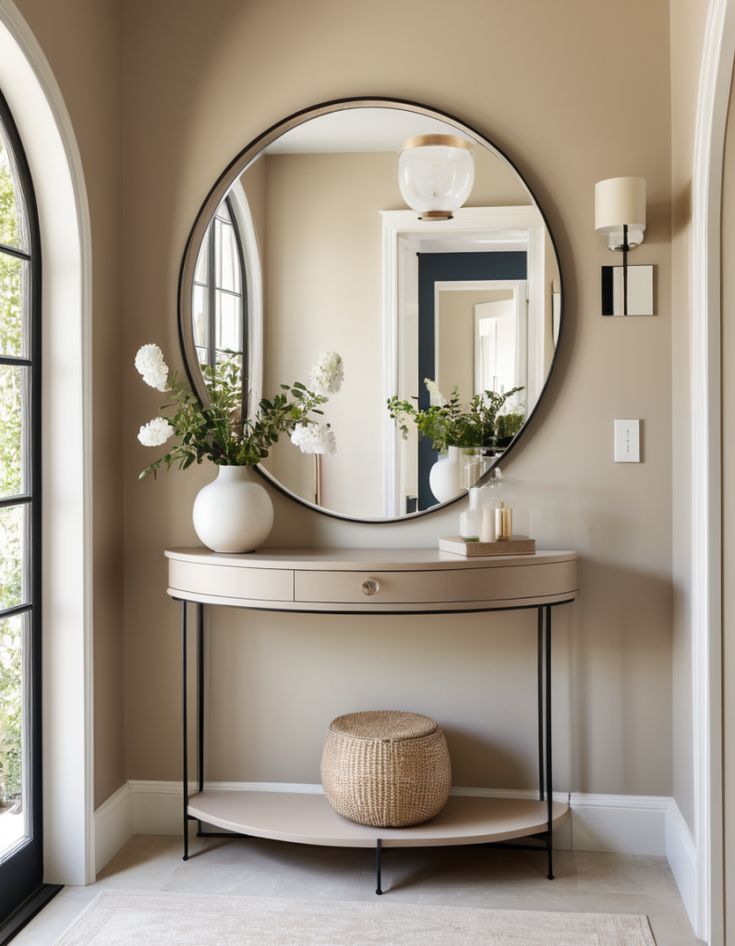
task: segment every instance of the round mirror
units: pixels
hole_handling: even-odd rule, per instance
[[[237,156],[212,189],[192,229],[182,265],[179,292],[180,331],[189,378],[203,403],[207,401],[207,378],[223,363],[238,365],[244,410],[253,416],[262,398],[273,398],[282,384],[309,383],[315,362],[326,353],[337,352],[343,360],[344,382],[321,409],[336,439],[336,452],[303,453],[283,435],[259,470],[289,495],[329,514],[356,520],[390,520],[425,513],[462,495],[466,488],[485,479],[520,437],[542,395],[555,360],[562,319],[561,278],[553,241],[531,192],[508,159],[486,139],[459,121],[423,106],[391,100],[361,99],[329,103],[297,114],[267,131]]]

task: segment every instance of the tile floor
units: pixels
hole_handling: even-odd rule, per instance
[[[580,852],[557,852],[554,882],[545,879],[545,856],[539,853],[467,847],[463,848],[388,850],[383,857],[383,885],[391,901],[443,905],[572,911],[640,913],[649,915],[658,946],[697,946],[665,858]],[[67,887],[13,940],[13,946],[50,946],[101,889],[133,889],[309,899],[374,900],[374,855],[367,851],[299,846],[256,839],[194,839],[193,852],[199,852],[184,864],[178,838],[139,836],[132,839],[107,866],[92,887]]]

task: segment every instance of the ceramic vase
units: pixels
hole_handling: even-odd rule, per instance
[[[439,503],[448,501],[457,496],[461,491],[460,482],[460,447],[450,446],[446,455],[441,455],[431,468],[429,475],[429,484],[432,493]]]
[[[272,502],[265,488],[251,479],[247,466],[218,466],[217,477],[201,489],[195,498],[192,515],[195,530],[201,542],[213,551],[227,553],[240,553],[253,551],[265,541],[272,529],[274,516]]]

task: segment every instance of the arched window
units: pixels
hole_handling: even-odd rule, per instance
[[[247,340],[247,287],[241,238],[231,200],[228,196],[221,203],[205,234],[194,275],[193,310],[194,340],[200,364],[214,367],[222,358],[232,354],[243,355]]]
[[[40,241],[36,204],[29,170],[14,121],[4,99],[0,94],[0,932],[5,919],[42,884],[40,753],[41,749],[40,717],[41,489],[40,475],[41,289]]]

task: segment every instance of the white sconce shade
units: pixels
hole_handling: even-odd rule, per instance
[[[399,184],[402,197],[408,205],[419,213],[420,218],[451,219],[455,210],[462,206],[469,197],[474,183],[474,166],[470,142],[458,136],[439,134],[417,136],[405,142],[399,158]]]
[[[595,187],[595,229],[607,234],[609,250],[631,249],[643,242],[646,223],[646,182],[644,178],[636,177],[619,177],[598,182]],[[627,247],[624,230],[627,225]]]

